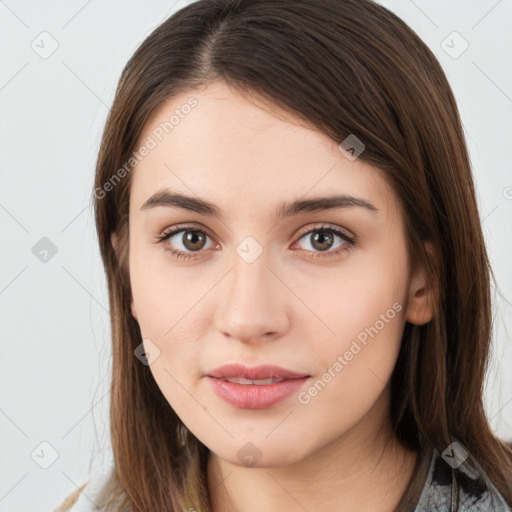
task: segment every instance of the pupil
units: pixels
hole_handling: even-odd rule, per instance
[[[330,244],[330,243],[327,244],[327,248],[325,245],[325,241],[330,242],[332,242],[332,239],[328,232],[324,230],[325,231],[320,231],[313,237],[314,241],[313,245],[315,246],[319,245],[318,249],[322,249],[324,250],[329,248]],[[316,243],[320,240],[320,244]]]
[[[186,240],[187,243],[184,245],[189,246],[188,242],[191,242],[192,247],[187,247],[190,249],[196,249],[195,245],[197,244],[198,240],[204,239],[202,235],[197,233],[197,232],[188,231],[185,236]]]

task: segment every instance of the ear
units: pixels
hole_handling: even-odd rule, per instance
[[[111,242],[113,247],[116,254],[117,255],[119,250],[118,239],[116,232],[112,232],[111,235]],[[137,314],[134,305],[133,297],[132,293],[130,297],[132,315],[137,321],[138,319]]]
[[[111,241],[113,248],[117,255],[119,247],[118,246],[118,241],[116,232],[112,232],[111,235]]]
[[[414,270],[410,283],[408,294],[408,301],[405,316],[405,320],[416,325],[422,325],[428,323],[433,317],[433,293],[432,286],[426,281],[426,273],[423,267]],[[434,255],[434,248],[430,242],[425,242],[425,249],[429,254]]]

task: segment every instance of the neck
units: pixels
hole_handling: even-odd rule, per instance
[[[264,510],[271,512],[286,510],[292,512],[308,510],[321,510],[327,512],[340,512],[358,510],[393,512],[407,488],[415,467],[417,454],[406,449],[395,438],[389,422],[389,396],[384,392],[381,398],[361,421],[339,437],[294,464],[270,467],[245,467],[230,463],[210,451],[207,468],[208,489],[213,512],[257,512]]]

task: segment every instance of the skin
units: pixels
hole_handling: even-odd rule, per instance
[[[290,115],[252,97],[244,96],[219,81],[205,89],[174,96],[153,114],[140,137],[141,143],[192,95],[199,103],[133,170],[130,198],[129,264],[132,292],[132,314],[138,321],[143,336],[159,348],[160,354],[149,367],[162,393],[190,431],[211,450],[208,465],[208,484],[214,512],[291,511],[393,510],[408,485],[417,456],[397,443],[389,424],[389,380],[397,358],[405,321],[421,325],[433,318],[423,268],[409,270],[404,221],[398,198],[380,170],[361,161],[346,158],[333,140]],[[295,395],[265,410],[239,409],[223,401],[213,391],[204,374],[226,363],[243,362],[250,366],[273,364],[312,376],[302,391],[318,380],[363,330],[374,324],[395,302],[403,307],[308,404],[300,403]],[[331,195],[336,192],[363,198],[379,209],[376,213],[360,207],[304,213],[275,222],[271,216],[280,203],[314,195]],[[223,221],[199,213],[162,206],[141,211],[141,206],[152,194],[165,187],[215,203],[223,213]],[[312,244],[320,222],[357,236],[357,244],[330,258]],[[206,231],[209,236],[196,252],[184,243],[184,231],[158,245],[155,238],[181,222]],[[253,237],[264,251],[249,265],[235,250],[247,235]],[[236,453],[250,441],[262,454],[253,467],[245,466]],[[196,254],[196,259],[178,261],[164,247]],[[332,253],[346,243],[333,233]]]

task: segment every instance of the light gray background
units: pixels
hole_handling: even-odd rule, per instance
[[[0,69],[1,149],[0,218],[3,239],[0,255],[0,324],[2,328],[2,355],[0,359],[0,512],[50,511],[92,473],[109,467],[108,397],[110,362],[108,299],[95,233],[91,199],[94,166],[102,130],[122,67],[143,39],[175,10],[190,2],[69,0],[43,2],[0,0]],[[501,438],[512,439],[512,313],[511,229],[512,207],[512,82],[511,53],[512,0],[449,1],[389,0],[381,2],[405,20],[433,50],[446,72],[458,102],[473,164],[483,226],[499,287],[495,300],[495,335],[486,390],[486,407],[493,428]],[[46,236],[58,250],[43,263],[32,250]],[[50,56],[40,55],[54,44],[59,46]],[[459,55],[466,40],[470,47]]]

